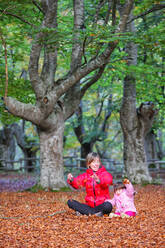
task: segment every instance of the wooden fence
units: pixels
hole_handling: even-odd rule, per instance
[[[23,172],[25,172],[29,169],[24,165],[29,161],[33,162],[33,166],[29,167],[35,171],[39,170],[39,158],[27,158],[25,159],[21,158],[18,160],[8,160],[0,159],[0,166],[1,164],[0,169],[1,171],[12,172],[19,172],[17,171]]]
[[[33,165],[29,168],[32,168],[34,172],[39,173],[40,169],[40,165],[39,158],[31,158],[27,159],[21,158],[18,160],[12,160],[14,161],[4,160],[0,159],[0,170],[8,172],[13,171],[17,172],[18,171],[23,172],[23,173],[28,171],[28,168],[25,166],[29,160],[33,161]],[[69,171],[69,169],[72,169],[80,171],[84,171],[86,169],[80,166],[81,163],[84,159],[79,158],[75,156],[66,156],[68,157],[64,157],[64,165],[65,171]],[[124,173],[124,166],[122,162],[109,159],[102,159],[102,162],[108,171],[110,171],[114,174],[119,174],[119,175]],[[148,161],[149,171],[153,173],[157,173],[161,172],[165,174],[165,161],[151,160]]]

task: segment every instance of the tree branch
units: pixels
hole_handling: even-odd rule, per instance
[[[106,14],[105,20],[105,24],[107,24],[109,20],[111,7],[111,0],[108,0],[108,10]]]
[[[50,9],[46,4],[45,9],[47,10],[41,26],[41,30],[36,36],[35,40],[33,41],[30,58],[29,65],[29,73],[33,88],[36,95],[37,100],[43,101],[41,99],[45,99],[46,89],[46,87],[49,88],[48,86],[52,86],[54,82],[54,78],[56,69],[56,61],[57,53],[54,43],[51,47],[46,44],[46,40],[48,35],[47,32],[42,32],[42,29],[47,28],[55,28],[57,25],[56,21],[57,9],[57,0],[52,3]],[[42,47],[45,46],[45,50],[43,67],[42,68],[41,76],[40,78],[38,70],[39,64],[39,60],[41,52]],[[43,81],[45,82],[43,85]]]
[[[34,0],[32,0],[33,4],[44,14],[45,14],[44,10],[42,9],[38,3]]]
[[[81,144],[82,144],[84,136],[83,133],[84,135],[85,131],[82,119],[83,119],[82,116],[82,102],[80,102],[78,109],[76,112],[77,120],[78,124],[75,128],[74,126],[74,131],[80,143]]]
[[[12,16],[16,18],[29,25],[35,28],[37,28],[35,25],[29,22],[23,18],[15,14],[9,12],[3,11],[5,10],[0,10],[1,13]]]
[[[113,0],[112,7],[112,26],[115,26],[116,22],[116,7],[117,1],[115,0]]]
[[[112,95],[110,95],[108,101],[108,105],[104,120],[102,126],[102,128],[101,128],[104,133],[105,131],[107,121],[111,115],[112,111],[111,109],[112,99]]]
[[[100,0],[100,1],[97,6],[96,9],[96,13],[94,17],[94,23],[93,21],[94,25],[97,23],[99,15],[100,9],[101,11],[102,5],[103,7],[106,1],[104,0]]]
[[[45,13],[45,16],[42,24],[44,29],[45,27],[50,29],[50,32],[48,33],[46,32],[44,39],[44,61],[42,69],[41,76],[42,80],[46,82],[46,85],[52,87],[54,83],[54,81],[57,65],[57,42],[53,40],[57,35],[56,33],[58,24],[57,21],[57,16],[58,0],[51,1],[49,0],[45,2],[43,0],[43,9]]]
[[[132,9],[133,8],[134,0],[128,0],[124,6],[123,7],[123,11],[121,19],[119,23],[119,25],[117,31],[117,32],[121,33],[125,31],[127,24],[128,19]]]
[[[13,98],[9,97],[7,97],[5,101],[6,106],[9,113],[13,114],[13,115],[24,119],[28,121],[30,121],[34,124],[39,126],[40,122],[44,119],[44,115],[43,114],[38,107],[31,104],[26,104],[19,101]]]
[[[84,27],[84,0],[74,0],[73,2],[74,16],[74,25],[73,40],[73,44],[71,57],[70,70],[69,74],[75,73],[74,72],[78,69],[76,68],[80,68],[82,61],[82,59],[84,48],[83,46],[85,41],[82,40],[81,36],[82,30]],[[68,88],[68,91],[66,91],[65,98],[64,103],[65,101],[65,106],[67,106],[65,109],[65,119],[72,115],[79,104],[81,99],[79,96],[80,92],[80,80],[77,80],[76,84],[75,84]],[[72,102],[73,103],[68,107],[68,102]]]
[[[40,34],[37,34],[36,38],[33,43],[32,45],[30,57],[29,64],[29,74],[32,85],[33,88],[37,99],[41,98],[42,97],[43,99],[44,93],[44,88],[41,80],[40,79],[38,69],[39,64],[38,66],[41,51],[42,47],[41,40],[42,39],[44,35],[43,33],[38,33]]]
[[[96,82],[98,81],[98,80],[102,75],[106,66],[105,65],[99,69],[98,72],[95,73],[95,74],[90,81],[85,84],[85,85],[81,90],[81,95],[80,93],[81,99],[83,97],[88,88]],[[83,82],[82,83],[83,85]]]
[[[68,74],[64,79],[58,80],[58,85],[56,81],[55,87],[51,88],[52,89],[48,91],[46,98],[50,100],[49,101],[47,105],[47,110],[49,107],[48,116],[53,110],[53,108],[57,100],[73,86],[77,84],[80,80],[91,72],[99,68],[104,68],[104,67],[109,61],[109,59],[112,53],[116,47],[119,41],[117,40],[113,42],[109,42],[105,50],[98,56],[94,59],[88,62],[86,65],[79,67],[71,73]],[[119,23],[118,32],[124,32],[127,22],[128,18],[133,6],[134,0],[127,0],[127,2],[124,9],[124,13],[121,18],[121,22]],[[75,0],[80,3],[81,1],[79,0]],[[100,69],[101,73],[102,69]]]
[[[96,122],[96,121],[100,116],[101,115],[104,103],[104,99],[102,99],[101,102],[100,107],[95,119],[95,124]]]
[[[149,131],[152,126],[154,119],[155,115],[157,115],[159,110],[154,108],[156,107],[155,106],[153,102],[145,102],[140,105],[140,106],[137,110],[137,114],[138,118],[142,124],[142,125],[144,128],[144,135],[146,135],[148,131]]]
[[[133,18],[128,22],[126,23],[128,24],[135,20],[136,19],[143,17],[149,14],[150,13],[160,10],[165,8],[165,4],[157,4],[155,5],[150,9],[146,11],[141,14],[136,16]]]
[[[84,0],[75,0],[73,1],[74,7],[73,5],[74,11],[74,25],[73,42],[72,52],[71,61],[71,73],[79,66],[81,65],[82,56],[83,52],[83,42],[80,42],[80,39],[81,31],[84,27]]]

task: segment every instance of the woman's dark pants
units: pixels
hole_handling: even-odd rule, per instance
[[[75,200],[68,200],[67,205],[68,203],[69,208],[73,209],[73,210],[77,211],[83,215],[93,215],[99,212],[102,212],[103,214],[107,214],[111,213],[112,209],[112,204],[109,202],[105,202],[95,207],[93,207],[93,208],[85,204],[79,202]]]

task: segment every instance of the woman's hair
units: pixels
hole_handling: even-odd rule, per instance
[[[95,152],[92,152],[88,154],[86,158],[86,165],[88,169],[90,164],[91,162],[92,164],[93,160],[97,159],[96,158],[100,159],[99,155]]]
[[[115,194],[117,190],[121,189],[125,189],[126,188],[124,184],[120,182],[118,183],[117,183],[113,185],[114,187],[114,192]]]

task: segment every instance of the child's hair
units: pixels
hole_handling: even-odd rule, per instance
[[[92,152],[88,154],[86,158],[86,165],[88,169],[90,164],[91,162],[92,164],[93,160],[97,159],[96,158],[100,159],[99,155],[95,152]]]
[[[126,188],[124,184],[121,182],[119,182],[113,185],[114,187],[114,192],[115,194],[117,190],[121,189],[125,189]]]

